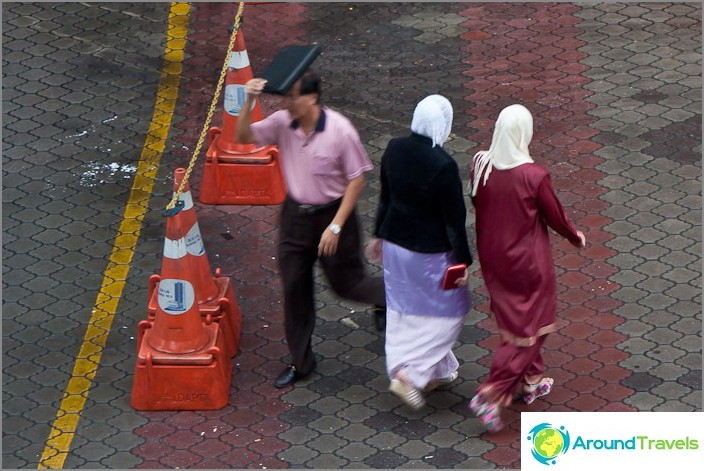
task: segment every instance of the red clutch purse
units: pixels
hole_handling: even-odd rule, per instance
[[[449,290],[459,288],[459,287],[456,283],[457,280],[463,277],[467,266],[466,264],[456,264],[458,265],[453,265],[447,268],[445,274],[442,284],[442,290]]]

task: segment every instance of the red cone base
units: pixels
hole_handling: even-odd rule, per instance
[[[286,194],[285,186],[278,161],[279,155],[278,148],[273,145],[255,149],[247,153],[232,153],[222,150],[219,146],[223,136],[218,128],[214,128],[212,141],[206,155],[199,195],[200,202],[206,204],[259,205],[273,205],[282,203]]]
[[[163,353],[152,349],[149,344],[152,323],[147,321],[139,322],[138,346],[139,352],[135,371],[131,402],[132,407],[137,410],[215,410],[226,406],[228,402],[232,371],[230,358],[222,354],[222,336],[219,329],[219,324],[215,323],[205,327],[211,340],[206,348],[198,352],[180,355]]]

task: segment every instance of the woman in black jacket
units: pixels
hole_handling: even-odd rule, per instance
[[[387,312],[386,341],[385,345],[387,371],[391,381],[389,389],[415,410],[426,404],[422,393],[456,380],[459,363],[451,350],[461,331],[465,317],[471,308],[470,295],[467,287],[468,273],[466,268],[454,289],[444,290],[442,284],[446,269],[453,264],[472,264],[465,225],[467,212],[457,163],[442,147],[450,132],[453,114],[451,103],[442,95],[430,95],[419,102],[414,112],[409,136],[395,138],[390,141],[381,161],[381,190],[376,219],[375,236],[368,248],[369,258],[382,260],[386,290]]]

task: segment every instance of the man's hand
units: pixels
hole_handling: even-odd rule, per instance
[[[586,246],[586,238],[583,232],[581,231],[577,231],[577,233],[580,239],[581,239],[581,243],[578,248],[582,248]]]
[[[268,81],[266,79],[258,78],[253,78],[248,81],[245,85],[245,90],[248,95],[253,96],[257,96],[261,94],[265,85]]]
[[[241,144],[248,144],[255,143],[255,137],[251,130],[251,114],[252,104],[257,96],[261,94],[267,80],[259,78],[252,78],[245,85],[246,97],[240,112],[235,133],[235,140]]]
[[[318,256],[330,256],[335,254],[337,250],[340,234],[335,234],[327,228],[323,231],[318,247]]]

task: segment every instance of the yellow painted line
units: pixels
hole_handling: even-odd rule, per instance
[[[130,194],[99,292],[79,353],[37,469],[61,469],[67,456],[93,380],[97,370],[125,284],[140,233],[143,219],[146,213],[177,101],[188,28],[189,3],[171,3],[164,60],[152,119],[142,152]]]

